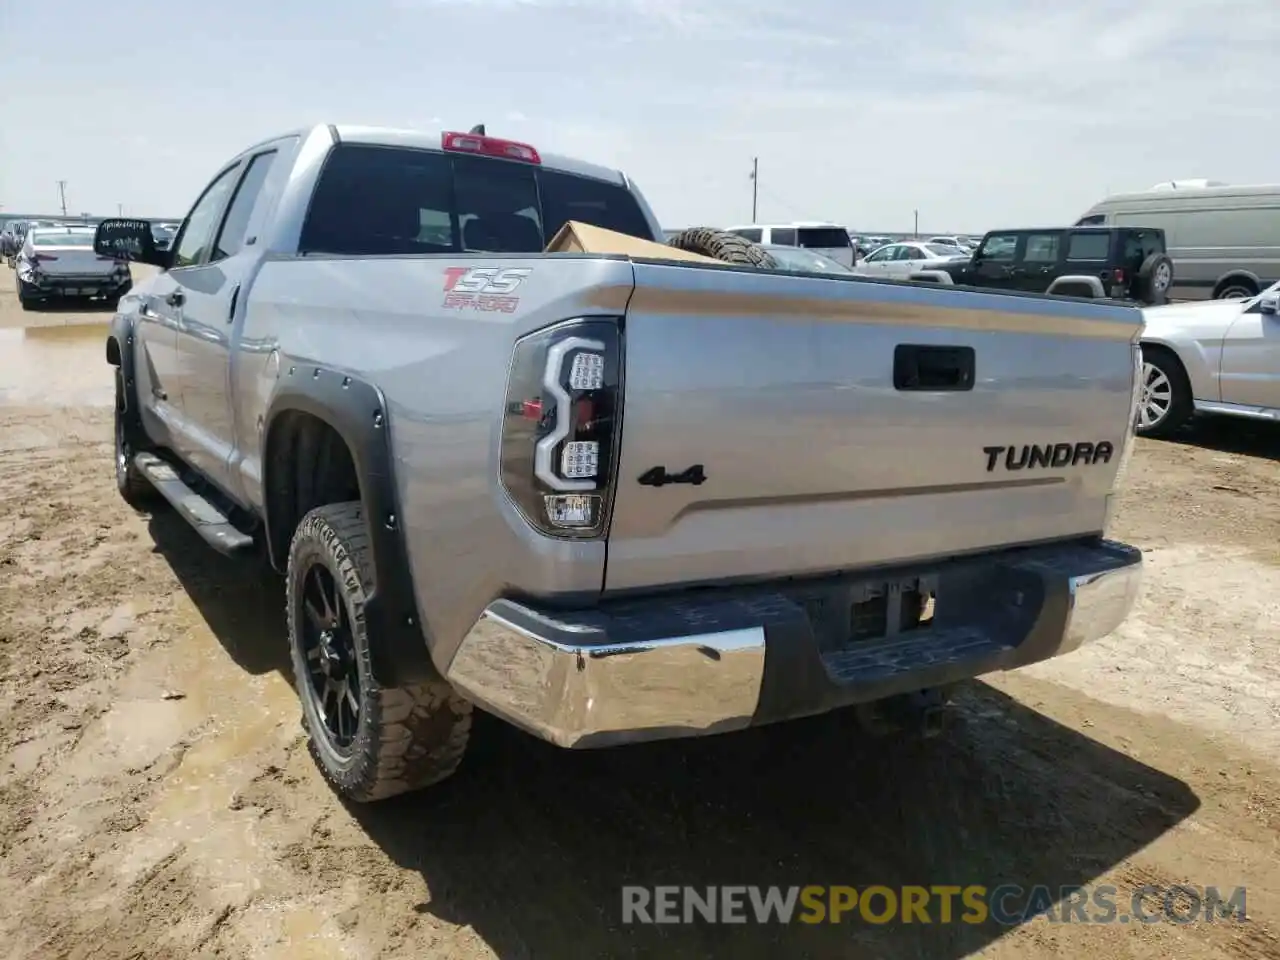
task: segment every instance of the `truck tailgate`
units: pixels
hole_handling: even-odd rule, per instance
[[[605,589],[619,592],[658,585],[805,574],[872,566],[1100,532],[1128,435],[1141,313],[1132,308],[1074,300],[850,280],[636,263],[636,286],[626,316],[624,402],[618,485],[609,536]]]

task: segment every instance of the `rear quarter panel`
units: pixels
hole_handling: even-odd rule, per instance
[[[498,440],[512,345],[525,332],[571,317],[623,315],[633,287],[632,264],[626,260],[567,255],[524,257],[447,255],[410,258],[268,258],[253,285],[244,324],[242,349],[255,357],[256,376],[245,381],[253,405],[266,412],[281,379],[317,363],[375,384],[385,395],[402,520],[418,605],[436,664],[444,670],[462,638],[489,602],[502,595],[597,596],[604,582],[604,541],[555,541],[534,532],[514,509],[498,482]],[[486,266],[529,269],[512,312],[446,305],[445,269]],[[261,453],[243,463],[245,487],[261,488]]]

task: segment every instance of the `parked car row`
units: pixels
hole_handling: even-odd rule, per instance
[[[8,221],[0,225],[0,255],[8,266],[14,266],[17,255],[29,230],[33,228],[44,227],[54,227],[62,225],[60,221],[42,220],[26,220],[17,219]]]

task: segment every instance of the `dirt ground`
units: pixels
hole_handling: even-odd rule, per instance
[[[968,685],[956,707],[956,723],[940,740],[892,748],[856,739],[832,717],[723,737],[591,753],[559,752],[496,722],[481,723],[473,751],[454,780],[424,794],[370,807],[345,806],[320,782],[302,744],[297,703],[285,675],[281,587],[214,555],[170,512],[136,515],[114,494],[110,456],[110,377],[102,355],[104,313],[22,314],[8,289],[0,297],[0,956],[44,958],[701,957],[1067,958],[1280,959],[1280,432],[1231,424],[1199,425],[1180,442],[1140,442],[1120,495],[1113,533],[1148,550],[1148,575],[1138,611],[1113,637],[1058,661]],[[979,925],[622,926],[620,885],[627,884],[985,884],[1246,887],[1249,922]]]

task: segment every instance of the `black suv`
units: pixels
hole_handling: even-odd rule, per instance
[[[1099,296],[1098,287],[1087,281],[1054,284],[1065,277],[1097,278],[1103,297],[1133,301],[1148,305],[1165,303],[1173,278],[1173,264],[1167,254],[1163,229],[1140,227],[1079,226],[1062,228],[997,230],[986,234],[970,260],[943,264],[936,268],[950,274],[955,283],[987,288],[1044,293],[1049,291],[1078,296]]]

